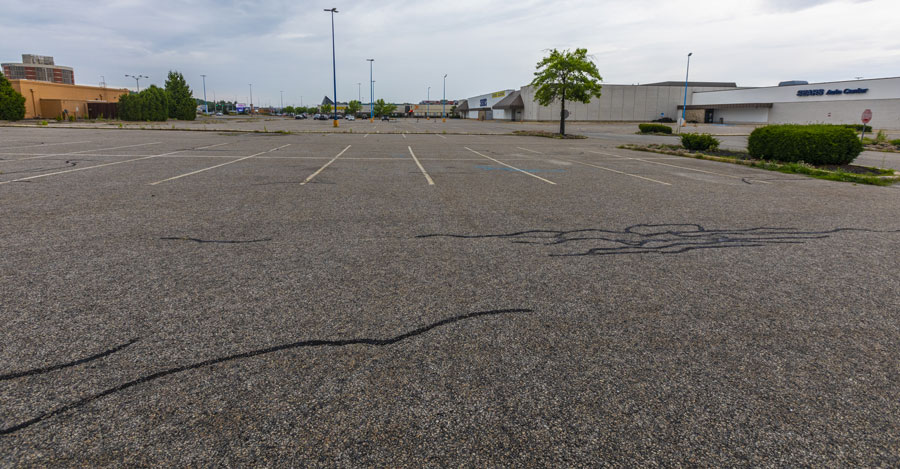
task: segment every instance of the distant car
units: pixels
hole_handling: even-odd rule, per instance
[[[219,116],[223,116],[223,113],[222,112],[218,112],[214,115]]]
[[[386,114],[384,117],[383,115],[381,121],[388,121],[390,120],[388,116]]]
[[[346,120],[351,121],[355,121],[355,116],[351,115],[347,115],[345,118]]]
[[[303,115],[302,114],[298,114],[296,115],[295,115],[294,119],[297,120],[304,119]]]

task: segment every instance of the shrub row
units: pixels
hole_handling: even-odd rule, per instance
[[[839,165],[851,163],[863,150],[862,144],[853,130],[845,126],[829,125],[770,125],[755,129],[749,137],[748,146],[749,153],[753,158],[786,162],[803,162],[815,165]]]
[[[868,125],[858,124],[843,124],[840,126],[852,129],[858,132],[862,132],[864,128],[866,132],[872,132],[873,128],[872,127]]]
[[[672,128],[666,125],[662,124],[639,124],[639,129],[641,133],[659,133],[672,134]]]
[[[900,147],[900,139],[894,139],[896,140],[891,140],[890,142],[892,145]]]
[[[683,147],[691,151],[705,151],[710,150],[714,151],[718,149],[720,141],[709,134],[695,134],[687,133],[681,135],[681,142]]]
[[[169,104],[167,94],[164,89],[152,85],[139,93],[122,95],[119,99],[118,108],[119,119],[130,121],[166,121],[168,117],[169,112],[168,108]]]

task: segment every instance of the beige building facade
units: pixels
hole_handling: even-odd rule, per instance
[[[9,80],[13,88],[25,97],[25,119],[34,118],[53,119],[67,111],[67,115],[74,116],[79,119],[88,117],[88,103],[116,103],[121,95],[129,93],[128,89],[62,84],[43,81],[15,79]]]

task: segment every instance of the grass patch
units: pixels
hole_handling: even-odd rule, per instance
[[[513,135],[524,136],[531,136],[548,138],[561,139],[583,139],[588,138],[580,135],[570,134],[562,135],[558,133],[549,132],[545,131],[523,130],[518,130],[513,132]]]
[[[744,165],[750,167],[791,174],[801,174],[820,179],[881,186],[888,186],[900,181],[900,173],[890,169],[883,169],[849,164],[845,165],[831,165],[815,166],[801,162],[784,163],[754,159],[750,157],[749,153],[729,150],[721,150],[706,152],[691,152],[678,145],[643,145],[625,144],[617,148],[624,149],[649,152]]]

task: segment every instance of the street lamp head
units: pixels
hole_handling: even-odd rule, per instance
[[[337,13],[339,13],[338,12],[337,8],[334,8],[330,9],[324,9],[324,11],[328,12]]]
[[[691,51],[688,55],[688,57],[692,56],[692,52]]]

